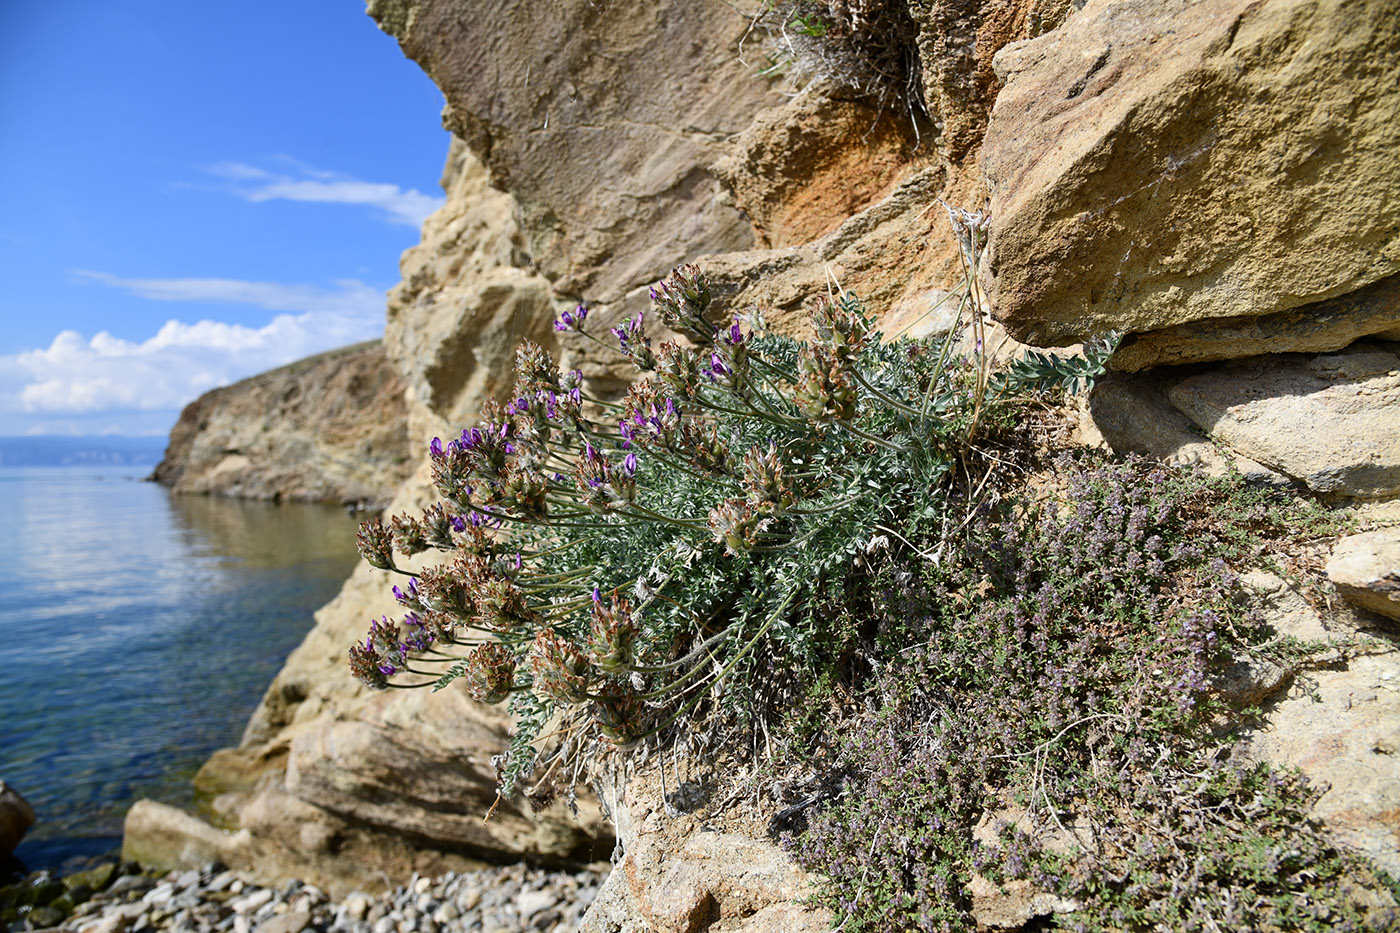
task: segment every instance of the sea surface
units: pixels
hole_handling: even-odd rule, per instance
[[[172,495],[163,487],[141,480],[150,467],[0,467],[0,776],[30,802],[40,818],[14,854],[32,870],[70,866],[118,847],[125,810],[141,796],[187,807],[193,803],[192,775],[214,749],[238,743],[245,722],[284,659],[313,625],[313,612],[334,595],[354,564],[356,520],[340,508]]]

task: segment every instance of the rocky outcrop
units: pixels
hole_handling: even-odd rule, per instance
[[[425,221],[421,243],[402,254],[401,281],[389,294],[385,338],[386,353],[406,384],[405,398],[411,435],[419,445],[471,419],[483,399],[507,396],[511,384],[514,346],[526,337],[557,351],[554,328],[555,298],[548,280],[532,269],[514,198],[491,186],[485,166],[458,140],[452,142],[442,180],[447,204]]]
[[[1138,335],[1118,365],[1135,367],[1238,356],[1241,352],[1182,328],[1214,327],[1222,338],[1254,320],[1270,352],[1340,348],[1358,337],[1391,329],[1400,318],[1393,299],[1388,307],[1316,305],[1400,273],[1400,176],[1393,157],[1400,145],[1400,10],[1384,0],[1356,4],[1334,0],[1134,0],[1098,1],[1073,16],[1071,28],[1002,50],[995,62],[1004,85],[993,111],[981,158],[994,214],[989,289],[998,316],[1018,338],[1037,344],[1062,345],[1111,329]]]
[[[1363,333],[1396,333],[1393,173],[1379,178],[1375,153],[1394,150],[1387,18],[1378,13],[1363,36],[1317,1],[1171,3],[1172,28],[1146,28],[1164,14],[1144,3],[965,0],[908,3],[923,58],[920,83],[931,120],[888,111],[820,80],[796,90],[752,73],[762,30],[725,5],[604,4],[575,0],[520,12],[505,0],[370,0],[369,11],[444,90],[447,124],[458,133],[442,180],[449,199],[401,262],[403,281],[389,299],[384,351],[401,379],[411,447],[454,433],[510,388],[513,346],[527,336],[586,373],[600,395],[621,389],[625,375],[606,351],[556,339],[556,312],[586,299],[603,325],[646,307],[646,287],[678,262],[696,260],[712,273],[719,308],[735,313],[757,303],[780,330],[801,331],[806,304],[837,281],[883,313],[887,333],[916,326],[956,277],[959,265],[939,200],[974,207],[984,199],[983,168],[994,194],[993,298],[1014,333],[1057,343],[1110,327],[1129,332],[1124,369],[1294,350],[1331,353]],[[344,651],[374,617],[395,611],[386,574],[360,565],[270,687],[238,747],[215,755],[198,780],[221,824],[247,832],[246,868],[268,879],[305,876],[333,891],[515,857],[551,862],[591,859],[611,851],[611,830],[588,800],[578,821],[560,803],[540,814],[506,802],[482,823],[494,800],[493,756],[508,740],[508,720],[456,691],[367,693],[345,673]],[[1089,412],[1109,443],[1283,484],[1337,474],[1334,454],[1274,450],[1300,409],[1263,406],[1272,397],[1330,419],[1354,410],[1377,443],[1364,449],[1350,419],[1309,433],[1387,462],[1388,371],[1299,356],[1277,363],[1311,385],[1305,393],[1260,362],[1122,374],[1102,387]],[[792,904],[808,883],[762,835],[666,815],[666,802],[644,783],[604,792],[626,852],[589,918],[596,930],[825,928],[831,918]],[[430,486],[422,470],[399,487],[392,511],[426,505]],[[1325,685],[1341,705],[1372,672],[1366,659]],[[1332,493],[1388,496],[1358,465]],[[1259,672],[1243,671],[1235,693],[1259,699]],[[1311,35],[1350,41],[1346,66]],[[1335,759],[1343,773],[1361,752],[1339,744]],[[1385,813],[1341,808],[1358,826]],[[1297,132],[1261,139],[1268,126],[1296,124]],[[1350,159],[1369,187],[1337,170]],[[1280,724],[1304,709],[1280,705]]]
[[[317,613],[317,625],[282,668],[249,723],[238,747],[217,752],[195,779],[217,822],[247,831],[252,840],[245,859],[227,862],[268,881],[300,876],[336,893],[413,873],[433,875],[519,858],[550,864],[594,861],[612,850],[612,837],[593,804],[584,799],[577,817],[563,801],[540,813],[519,800],[496,804],[496,775],[491,760],[509,741],[509,720],[501,709],[473,702],[461,690],[373,692],[359,685],[346,672],[345,652],[375,617],[398,612],[388,574],[361,563],[333,601]],[[554,305],[546,282],[527,268],[511,198],[491,187],[481,163],[454,143],[443,178],[448,203],[425,223],[423,241],[401,257],[402,282],[390,296],[385,346],[405,382],[404,404],[416,449],[475,415],[482,400],[509,391],[514,346],[525,335],[552,346]],[[387,510],[394,512],[423,508],[433,495],[425,468],[403,482]]]
[[[381,343],[375,341],[311,357],[206,393],[186,406],[172,431],[166,455],[151,477],[179,492],[251,498],[382,505],[411,471],[401,379],[387,361]]]
[[[569,0],[535,8],[525,17],[511,0],[371,0],[367,11],[436,82],[448,100],[443,122],[483,159],[496,186],[517,197],[531,258],[560,294],[609,302],[695,255],[747,248],[755,242],[751,227],[708,166],[722,154],[723,143],[781,100],[772,82],[757,78],[734,52],[748,21],[724,4],[669,5],[655,0],[621,5]]]

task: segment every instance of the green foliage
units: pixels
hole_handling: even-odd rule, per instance
[[[1121,334],[1110,332],[1102,337],[1085,343],[1083,357],[1073,356],[1056,357],[1034,350],[1027,350],[1022,357],[1012,362],[996,379],[995,387],[1004,391],[1047,390],[1058,386],[1071,394],[1088,387],[1105,371],[1107,362],[1121,341]]]
[[[380,619],[350,652],[351,671],[372,687],[448,686],[461,680],[479,701],[510,703],[518,731],[500,765],[503,794],[532,773],[539,753],[574,763],[705,720],[741,726],[774,716],[778,699],[797,695],[849,649],[855,622],[844,608],[870,551],[904,535],[910,521],[933,513],[951,472],[979,430],[1019,404],[982,358],[957,358],[946,345],[882,337],[860,301],[848,295],[815,303],[810,342],[709,320],[710,285],[695,267],[681,267],[651,292],[656,311],[668,329],[690,339],[653,346],[641,315],[612,329],[617,347],[644,376],[619,404],[590,397],[579,372],[562,373],[543,349],[526,341],[517,352],[517,383],[509,406],[486,405],[483,421],[447,444],[435,439],[429,456],[441,502],[418,514],[365,523],[359,539],[371,565],[412,577],[396,594],[407,613],[398,620]],[[448,561],[409,574],[394,557],[436,550]],[[588,308],[562,314],[556,328],[586,340]],[[555,716],[561,720],[547,749],[538,739]]]

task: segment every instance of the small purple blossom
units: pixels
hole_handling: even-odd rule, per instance
[[[580,304],[571,312],[567,310],[561,313],[554,326],[556,331],[560,332],[581,331],[589,310],[585,305]]]

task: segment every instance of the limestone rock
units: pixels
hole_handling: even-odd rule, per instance
[[[503,803],[487,824],[481,820],[496,798],[490,757],[505,748],[508,722],[500,709],[471,702],[459,691],[368,691],[348,676],[344,653],[372,618],[400,611],[390,592],[391,576],[360,563],[335,599],[317,613],[317,624],[286,662],[247,725],[239,747],[214,754],[195,779],[222,822],[251,831],[259,856],[254,869],[268,884],[299,876],[333,892],[382,883],[381,874],[393,878],[479,867],[483,858],[527,857],[541,862],[588,861],[612,844],[595,804],[584,798],[578,819],[561,802],[536,815]],[[403,281],[390,296],[385,352],[404,373],[409,430],[418,443],[461,429],[487,397],[506,395],[511,384],[514,346],[525,335],[553,348],[554,305],[548,283],[526,266],[512,199],[492,187],[480,162],[457,143],[443,175],[449,201],[425,223],[423,241],[401,260]],[[388,512],[419,510],[434,499],[424,457],[412,456],[417,472],[402,484]]]
[[[1296,308],[1269,314],[1194,321],[1138,335],[1128,335],[1110,361],[1113,369],[1133,371],[1182,363],[1231,359],[1280,352],[1332,352],[1351,344],[1355,336],[1393,325],[1400,315],[1400,276],[1391,276],[1355,292]],[[1374,337],[1400,340],[1400,332],[1379,332]]]
[[[1228,702],[1240,706],[1254,706],[1275,695],[1285,688],[1293,673],[1265,658],[1242,655],[1232,659],[1230,665],[1214,673],[1210,678],[1210,687]]]
[[[1308,358],[1254,359],[1187,378],[1169,390],[1170,401],[1210,435],[1244,455],[1303,482],[1315,492],[1353,497],[1386,497],[1400,491],[1400,356],[1382,349],[1358,348],[1341,353]]]
[[[972,913],[980,930],[995,931],[1015,931],[1024,929],[1034,919],[1059,914],[1070,914],[1079,907],[1076,903],[1044,891],[1036,890],[1030,882],[1016,879],[1000,887],[979,874],[974,874],[967,889],[972,901]]]
[[[1394,877],[1400,867],[1400,751],[1400,653],[1392,649],[1373,655],[1354,658],[1341,670],[1316,670],[1309,673],[1309,691],[1280,700],[1268,713],[1267,726],[1250,740],[1250,751],[1255,757],[1299,767],[1316,786],[1327,789],[1312,811],[1343,842],[1359,850]]]
[[[404,253],[400,261],[401,281],[389,295],[385,339],[386,352],[408,387],[405,396],[417,464],[427,441],[436,435],[454,432],[474,418],[482,399],[507,396],[513,379],[513,353],[518,340],[529,337],[552,351],[558,350],[552,325],[556,309],[548,280],[530,270],[514,199],[491,186],[485,166],[459,141],[453,140],[442,179],[447,203],[425,221],[421,242]]]
[[[1329,578],[1344,598],[1361,607],[1400,621],[1400,527],[1389,527],[1342,538],[1337,544],[1326,568]]]
[[[994,68],[994,55],[1012,41],[1040,36],[1062,24],[1078,4],[1073,0],[1024,0],[1008,3],[995,0],[909,0],[909,11],[918,29],[917,47],[919,53],[924,103],[938,130],[938,146],[948,160],[956,162],[975,154],[987,127],[988,117],[1002,84]]]
[[[0,857],[9,856],[14,850],[30,827],[34,825],[36,816],[32,808],[24,798],[12,787],[0,779]]]
[[[388,362],[380,342],[376,341],[318,355],[211,391],[186,406],[171,433],[169,448],[152,477],[182,493],[214,494],[246,498],[382,504],[410,471],[402,382]]]
[[[1238,471],[1247,481],[1267,485],[1282,485],[1290,482],[1287,478],[1247,457],[1222,450],[1167,399],[1166,391],[1178,380],[1156,373],[1110,374],[1095,387],[1089,399],[1088,415],[1094,428],[1116,454],[1139,453],[1178,466],[1197,464],[1209,475],[1216,476]]]
[[[1017,338],[1039,344],[1068,344],[1109,329],[1140,334],[1133,366],[1235,354],[1230,349],[1202,349],[1197,338],[1176,343],[1173,328],[1224,319],[1234,322],[1279,314],[1362,289],[1400,271],[1400,177],[1394,155],[1400,148],[1400,9],[1385,0],[1351,3],[1340,0],[1094,0],[1053,34],[1008,46],[994,60],[1003,83],[985,138],[981,163],[993,198],[989,288],[997,313]],[[1400,310],[1386,315],[1364,310],[1265,328],[1272,352],[1313,347],[1324,335],[1330,347],[1395,327]]]
[[[381,883],[380,873],[399,879],[414,871],[427,875],[480,867],[483,859],[524,856],[540,862],[589,861],[612,844],[595,804],[584,798],[578,818],[561,802],[535,815],[504,803],[487,824],[481,820],[496,798],[489,757],[505,748],[507,723],[502,710],[469,701],[460,691],[369,691],[349,676],[344,653],[372,618],[396,612],[389,575],[361,563],[331,603],[317,613],[317,624],[287,660],[249,722],[239,747],[211,757],[195,780],[224,823],[251,831],[258,851],[257,878],[270,885],[296,876],[335,893]],[[429,500],[425,467],[392,502],[390,512],[420,507]]]
[[[778,248],[807,244],[833,231],[853,215],[884,198],[913,166],[928,162],[930,157],[912,158],[915,143],[910,122],[887,110],[880,110],[812,89],[784,107],[765,111],[727,146],[728,151],[712,168],[733,193],[734,200],[752,223],[761,248]]]
[[[1261,570],[1252,570],[1240,575],[1240,583],[1258,598],[1262,620],[1280,635],[1307,641],[1319,642],[1344,637],[1340,632],[1334,632],[1332,626],[1308,603],[1295,586],[1272,572]]]
[[[136,802],[127,813],[124,825],[122,857],[139,863],[145,867],[164,871],[200,869],[214,861],[228,865],[243,865],[249,862],[249,834],[245,832],[232,834],[218,830],[194,816],[172,806],[145,799]]]
[[[818,933],[831,927],[830,911],[799,903],[811,892],[812,878],[790,862],[785,853],[773,843],[737,832],[717,831],[692,818],[666,816],[658,789],[649,781],[619,779],[599,789],[614,820],[623,854],[579,927],[582,933],[686,933],[709,929],[751,933]]]
[[[754,244],[753,230],[708,166],[721,155],[721,144],[748,126],[758,112],[781,101],[771,81],[756,77],[735,51],[749,21],[726,4],[667,4],[654,0],[616,5],[574,0],[538,5],[526,16],[510,0],[371,0],[367,11],[436,82],[447,99],[444,123],[484,159],[496,186],[519,199],[530,255],[560,293],[609,302],[698,254],[748,248]]]

